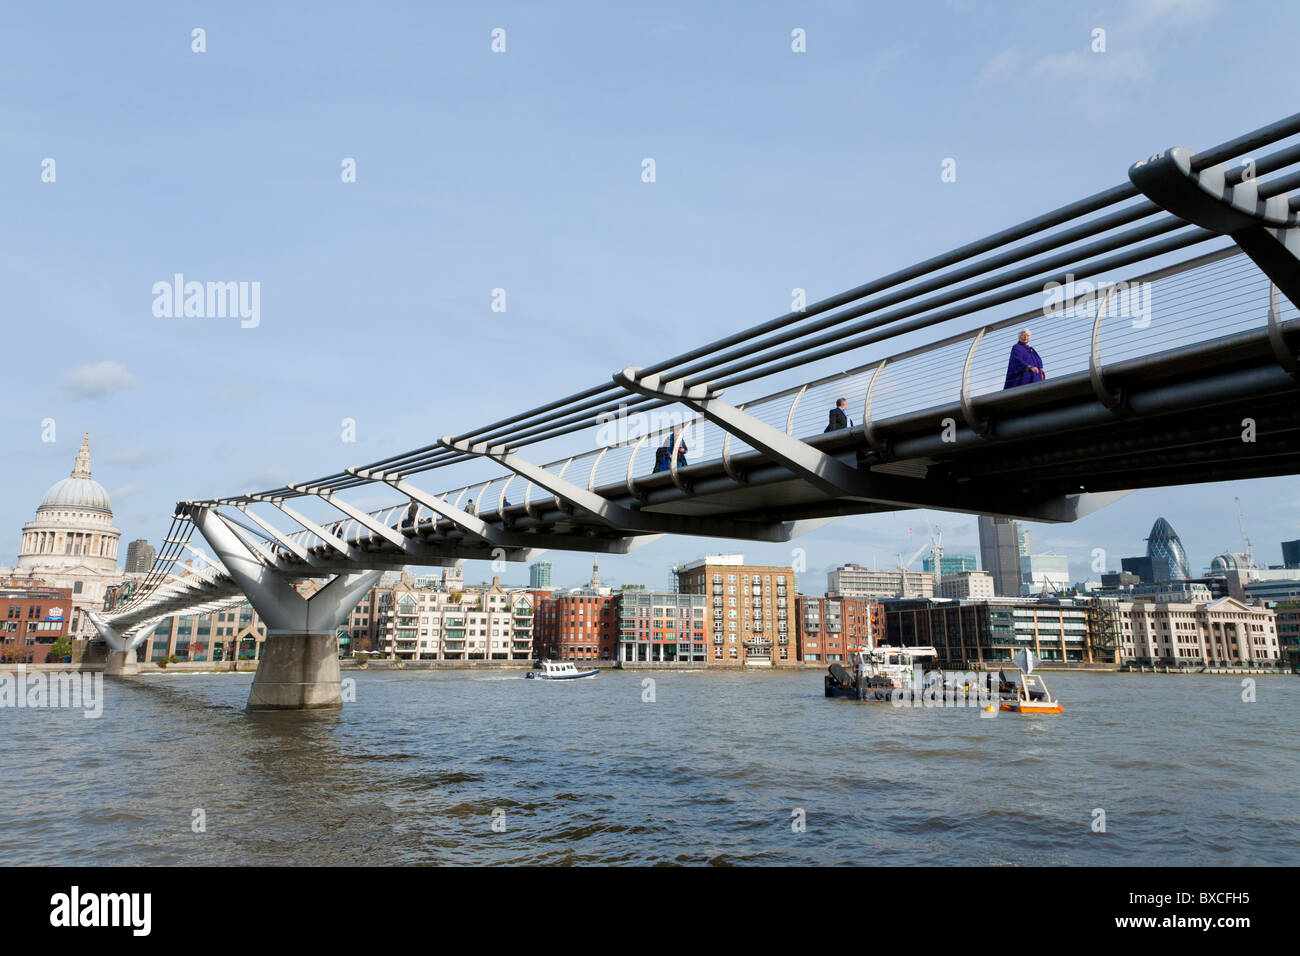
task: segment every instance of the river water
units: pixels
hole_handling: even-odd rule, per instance
[[[77,710],[0,709],[0,864],[585,864],[1299,864],[1300,860],[1300,744],[1300,679],[1256,677],[1255,702],[1243,702],[1241,679],[1206,676],[1046,674],[1047,683],[1066,706],[1062,716],[981,715],[974,709],[914,709],[823,698],[821,673],[611,672],[577,682],[528,682],[520,672],[375,671],[353,672],[356,699],[340,712],[251,714],[243,710],[251,674],[174,674],[105,681],[103,716],[88,720]],[[1105,812],[1105,832],[1094,832],[1097,809]],[[206,828],[194,833],[197,809]]]

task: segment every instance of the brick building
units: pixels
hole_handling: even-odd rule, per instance
[[[705,598],[700,595],[638,589],[626,589],[617,596],[615,603],[619,628],[619,660],[624,663],[674,663],[701,666],[707,663],[708,652]]]
[[[798,659],[804,662],[843,661],[849,649],[886,643],[883,605],[868,600],[851,598],[806,596],[800,595],[795,600],[798,643]]]
[[[69,637],[72,603],[72,589],[46,586],[38,580],[24,578],[17,581],[10,579],[0,580],[0,646],[0,660],[13,663],[46,663],[50,645],[59,639]]]
[[[617,598],[610,589],[589,587],[553,591],[539,601],[534,623],[535,652],[538,658],[576,662],[613,661],[617,659],[619,640],[619,621],[616,611]]]
[[[742,555],[715,555],[698,559],[675,568],[679,593],[704,596],[706,629],[711,650],[708,659],[709,666],[777,666],[796,663],[795,627],[791,619],[794,612],[795,577],[791,566],[746,566]]]

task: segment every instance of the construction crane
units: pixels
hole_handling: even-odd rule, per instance
[[[1253,556],[1253,549],[1245,528],[1243,511],[1239,497],[1235,497],[1236,508],[1240,531],[1244,547],[1243,555],[1246,560],[1246,566],[1251,568],[1255,567]]]
[[[911,558],[904,562],[902,553],[897,553],[898,565],[898,570],[900,574],[902,597],[908,597],[907,571],[925,551],[928,546],[933,557],[933,579],[936,590],[941,577],[940,564],[943,552],[941,530],[931,525],[927,514],[923,512],[929,533],[928,540],[923,542],[919,548],[912,554]]]
[[[927,513],[923,512],[929,534],[933,562],[932,566],[934,578],[933,577],[936,593],[942,578],[942,570],[941,565],[943,553],[941,528],[932,526]]]

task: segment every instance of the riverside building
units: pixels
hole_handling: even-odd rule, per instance
[[[614,590],[600,582],[598,558],[594,558],[592,578],[584,587],[554,590],[538,599],[535,635],[535,654],[536,658],[587,663],[616,660],[619,652],[620,627]]]
[[[707,662],[708,649],[705,614],[705,597],[701,595],[639,589],[621,591],[615,598],[614,605],[619,628],[618,661],[625,664],[674,664],[704,666]]]
[[[139,653],[143,661],[156,663],[165,660],[225,662],[240,660],[247,661],[260,661],[266,638],[266,628],[250,604],[246,603],[222,610],[204,614],[174,615],[157,624],[144,643]]]
[[[827,579],[827,595],[867,599],[918,597],[928,598],[934,596],[934,574],[927,572],[916,572],[897,569],[877,570],[850,563],[828,572]]]
[[[376,650],[392,660],[437,662],[530,662],[533,658],[535,607],[528,589],[503,587],[495,577],[490,585],[452,590],[444,586],[419,588],[405,572],[392,587],[372,590],[368,603],[363,600],[352,614],[363,619],[373,606]],[[443,581],[456,585],[463,579],[444,575]]]
[[[807,663],[845,660],[848,650],[886,643],[883,607],[879,603],[864,599],[827,596],[821,597],[800,595],[795,598],[796,611],[798,660]]]
[[[679,593],[703,596],[710,649],[707,662],[711,666],[778,666],[796,662],[796,649],[793,645],[795,629],[791,620],[794,610],[795,580],[792,566],[746,566],[742,554],[705,556],[677,567],[675,571]]]
[[[37,579],[23,578],[16,581],[0,580],[0,662],[37,664],[46,662],[50,646],[60,639],[68,636],[72,602],[71,589],[49,587]]]
[[[947,668],[966,667],[1011,662],[1016,651],[1027,647],[1044,663],[1085,664],[1098,662],[1102,631],[1090,620],[1095,613],[1088,602],[1069,599],[998,598],[977,600],[901,600],[885,602],[885,627],[890,643],[905,646],[935,646],[939,665]]]
[[[1275,612],[1265,607],[1249,605],[1229,596],[1202,604],[1137,601],[1119,603],[1122,636],[1121,655],[1124,662],[1140,666],[1202,667],[1281,666],[1285,658],[1280,645]]]

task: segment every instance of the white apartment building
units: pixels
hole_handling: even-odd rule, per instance
[[[1269,665],[1282,659],[1274,610],[1246,604],[1230,596],[1203,604],[1139,601],[1118,603],[1122,661],[1142,664],[1179,665]]]
[[[1063,593],[1069,590],[1070,580],[1067,555],[1051,554],[1026,554],[1021,554],[1021,594],[1029,596]]]
[[[944,574],[935,586],[935,597],[955,599],[982,599],[995,597],[995,585],[992,575],[984,571],[965,571],[960,573]]]
[[[929,572],[917,572],[894,569],[879,570],[866,568],[856,564],[846,564],[827,573],[827,595],[833,597],[864,598],[929,598],[935,596],[934,575]]]
[[[436,588],[420,588],[405,582],[397,584],[391,591],[379,593],[376,631],[378,651],[391,658],[412,661],[532,661],[534,605],[530,591],[519,588],[504,588],[495,577],[491,586],[452,591]]]

